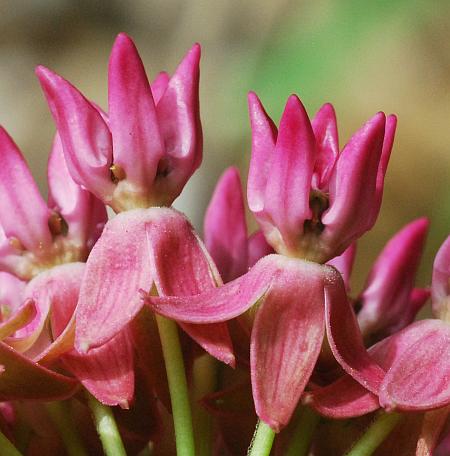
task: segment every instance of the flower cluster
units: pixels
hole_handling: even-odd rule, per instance
[[[36,71],[57,129],[48,163],[48,202],[44,201],[19,149],[4,129],[0,127],[0,401],[0,454],[63,454],[242,455],[312,455],[423,455],[448,453],[450,416],[450,236],[435,257],[431,287],[417,288],[415,281],[428,227],[427,219],[414,220],[394,235],[376,259],[362,291],[354,295],[349,287],[357,240],[375,224],[381,205],[385,175],[394,140],[397,117],[377,112],[340,149],[335,111],[326,103],[311,120],[297,95],[289,97],[277,128],[254,92],[248,95],[252,145],[247,187],[248,207],[260,229],[248,233],[246,206],[239,171],[233,167],[223,172],[205,214],[203,239],[198,235],[185,215],[170,207],[202,160],[202,132],[199,110],[199,44],[192,46],[171,77],[163,71],[150,83],[133,41],[121,33],[112,47],[108,76],[108,113],[60,76],[42,65]],[[416,320],[416,315],[431,297],[433,318]],[[108,219],[106,205],[116,214]]]

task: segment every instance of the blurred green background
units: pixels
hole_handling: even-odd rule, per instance
[[[450,171],[450,1],[379,0],[375,1],[351,0],[280,1],[150,0],[146,1],[46,0],[23,2],[0,0],[0,122],[12,135],[27,157],[44,193],[46,160],[54,131],[54,127],[32,69],[38,64],[45,64],[70,80],[90,98],[106,107],[107,61],[116,34],[123,30],[134,38],[151,78],[163,68],[171,72],[194,41],[202,43],[201,106],[205,140],[203,164],[177,203],[199,227],[215,181],[227,165],[238,164],[246,177],[249,154],[250,135],[246,104],[246,92],[255,90],[277,123],[286,98],[292,92],[299,94],[311,115],[325,102],[332,101],[338,114],[341,144],[375,112],[381,110],[399,115],[398,134],[386,181],[384,202],[376,227],[360,241],[354,281],[355,292],[361,286],[372,261],[388,238],[410,220],[426,214],[431,220],[431,230],[419,282],[429,283],[433,255],[450,230],[450,196],[448,187]]]

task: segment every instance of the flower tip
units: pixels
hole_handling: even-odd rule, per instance
[[[229,365],[231,368],[235,369],[236,365],[236,359],[234,355],[235,354],[229,353],[231,354],[226,355],[223,360],[225,364]]]

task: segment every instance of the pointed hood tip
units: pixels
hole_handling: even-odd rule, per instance
[[[129,410],[130,408],[130,403],[128,399],[124,400],[119,400],[118,403],[119,407],[124,410]]]

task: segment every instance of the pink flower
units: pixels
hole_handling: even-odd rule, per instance
[[[2,159],[2,165],[0,169],[0,262],[0,269],[7,271],[24,280],[28,280],[40,272],[58,264],[69,262],[84,261],[103,228],[107,217],[104,205],[91,194],[73,182],[65,164],[59,137],[55,137],[48,164],[48,172],[49,194],[48,203],[44,201],[21,153],[13,141],[4,129],[0,127],[0,152]]]
[[[365,368],[367,360],[363,360],[353,351],[345,332],[331,329],[339,327],[339,319],[349,322],[351,309],[342,304],[342,309],[348,309],[346,314],[335,315],[337,319],[331,322],[329,337],[331,347],[336,358],[348,374],[325,388],[314,390],[308,396],[308,400],[320,413],[337,418],[357,416],[370,412],[381,406],[388,410],[421,411],[434,410],[450,404],[450,386],[444,381],[450,374],[450,359],[448,355],[450,347],[450,327],[447,320],[431,319],[423,320],[413,323],[400,331],[372,346],[368,351],[372,358],[383,370],[384,374],[370,372]],[[450,276],[450,245],[449,238],[442,246],[437,255],[434,264],[432,288],[433,308],[436,315],[447,316],[446,311],[442,312],[448,297],[448,280]],[[348,300],[341,292],[340,300]]]
[[[150,86],[141,60],[133,42],[128,36],[122,33],[117,37],[112,50],[109,65],[108,117],[68,82],[47,68],[40,66],[36,70],[62,140],[65,156],[71,173],[75,181],[89,190],[117,212],[129,209],[171,204],[180,193],[189,178],[202,162],[202,135],[200,122],[198,93],[200,48],[198,44],[194,45],[182,61],[172,77],[162,72]]]
[[[372,227],[380,210],[384,178],[393,142],[396,124],[396,116],[385,117],[383,113],[378,113],[355,134],[340,153],[335,115],[332,105],[326,104],[322,107],[311,122],[300,100],[293,94],[288,100],[278,130],[266,113],[255,94],[249,93],[249,106],[252,129],[252,150],[247,191],[250,210],[254,213],[268,241],[278,253],[323,263],[340,254],[355,240]]]
[[[344,288],[340,274],[333,268],[315,263],[279,255],[268,255],[261,259],[244,275],[220,287],[192,296],[146,297],[146,303],[156,312],[178,321],[200,324],[226,321],[241,315],[250,320],[251,332],[250,357],[253,396],[257,415],[277,431],[286,426],[308,381],[320,352],[325,334],[325,327],[329,328],[331,319],[339,319],[342,314],[344,319],[333,325],[334,330],[345,333],[352,346],[351,353],[365,364],[370,374],[381,377],[382,369],[371,361],[364,348],[354,314],[348,312],[349,302],[336,299]]]

